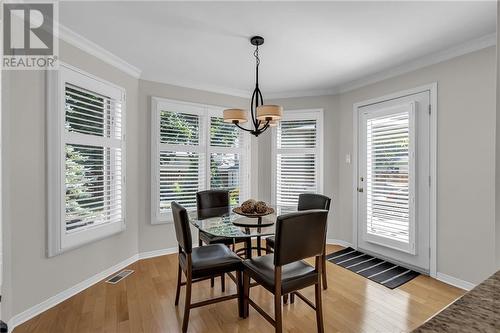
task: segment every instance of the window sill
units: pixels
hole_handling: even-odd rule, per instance
[[[53,257],[64,253],[83,246],[123,232],[126,228],[125,221],[119,221],[98,226],[69,234],[62,234],[59,240],[59,246],[55,246],[54,248],[49,248],[48,257]]]

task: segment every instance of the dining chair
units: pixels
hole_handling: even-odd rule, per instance
[[[230,207],[230,198],[228,190],[206,190],[204,191],[200,191],[196,193],[197,213],[199,219],[205,219],[224,215],[229,213]],[[244,242],[244,240],[235,240],[234,238],[220,237],[214,236],[206,232],[199,230],[198,237],[199,246],[203,246],[203,242],[208,245],[215,244],[223,244],[227,246],[234,245],[238,243]],[[221,290],[225,292],[225,275],[221,273]],[[214,287],[214,276],[211,279],[211,287]]]
[[[299,194],[297,210],[300,211],[315,209],[323,209],[329,211],[331,202],[331,199],[328,197],[320,194],[308,193]],[[322,256],[323,264],[323,270],[322,274],[323,282],[323,288],[326,290],[328,286],[327,281],[326,258],[326,235],[325,238],[324,251]],[[266,252],[270,253],[274,249],[275,241],[275,237],[267,237],[266,240]],[[288,298],[285,295],[285,304]],[[291,300],[292,304],[294,300],[292,295]]]
[[[215,244],[193,248],[192,243],[191,231],[189,225],[189,221],[186,209],[177,203],[173,202],[171,203],[175,231],[179,249],[178,258],[179,263],[178,270],[177,285],[175,301],[175,307],[179,302],[180,290],[181,286],[185,286],[185,295],[184,314],[182,326],[182,332],[186,332],[188,325],[190,309],[236,298],[238,298],[238,310],[240,317],[242,314],[241,300],[242,296],[241,276],[242,264],[241,259],[223,244]],[[192,284],[198,282],[209,279],[214,275],[228,273],[236,271],[236,279],[237,293],[235,294],[222,296],[193,303],[191,301],[191,296]],[[186,281],[182,282],[182,273],[185,273]]]
[[[277,218],[274,254],[257,257],[243,261],[244,268],[243,273],[243,318],[248,316],[250,305],[275,327],[275,332],[282,333],[282,307],[281,296],[287,294],[296,295],[316,311],[317,331],[324,332],[322,312],[321,287],[321,274],[323,267],[322,255],[324,250],[323,244],[316,240],[325,238],[328,210],[309,210],[282,215]],[[267,290],[274,294],[274,319],[269,315],[250,298],[250,277]],[[298,290],[315,285],[315,302],[313,303],[298,292]],[[314,268],[302,259],[315,257]]]

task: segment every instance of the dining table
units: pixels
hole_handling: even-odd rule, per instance
[[[296,207],[288,206],[274,206],[272,213],[262,216],[250,216],[242,215],[234,211],[235,206],[193,210],[188,213],[190,223],[198,229],[215,237],[233,238],[236,241],[245,240],[245,258],[252,258],[252,249],[256,249],[259,256],[263,249],[261,245],[262,238],[275,235],[275,224],[277,216],[282,214],[296,211]],[[257,246],[252,248],[252,240],[257,239]]]

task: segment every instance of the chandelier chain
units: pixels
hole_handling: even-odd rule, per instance
[[[259,52],[259,48],[257,44],[255,51],[254,52],[254,56],[256,59],[256,66],[258,67],[260,64]]]

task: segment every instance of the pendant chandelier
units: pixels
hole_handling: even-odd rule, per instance
[[[243,127],[239,124],[246,123],[248,119],[246,110],[233,108],[234,109],[227,109],[223,111],[224,122],[232,123],[239,128],[250,133],[256,137],[262,133],[270,127],[277,126],[278,121],[281,119],[283,111],[283,107],[276,105],[264,105],[262,94],[259,88],[258,78],[260,61],[259,54],[259,46],[264,43],[264,38],[259,36],[255,36],[250,39],[251,44],[255,46],[254,54],[256,61],[256,81],[255,88],[251,97],[250,110],[252,125],[249,129]]]

